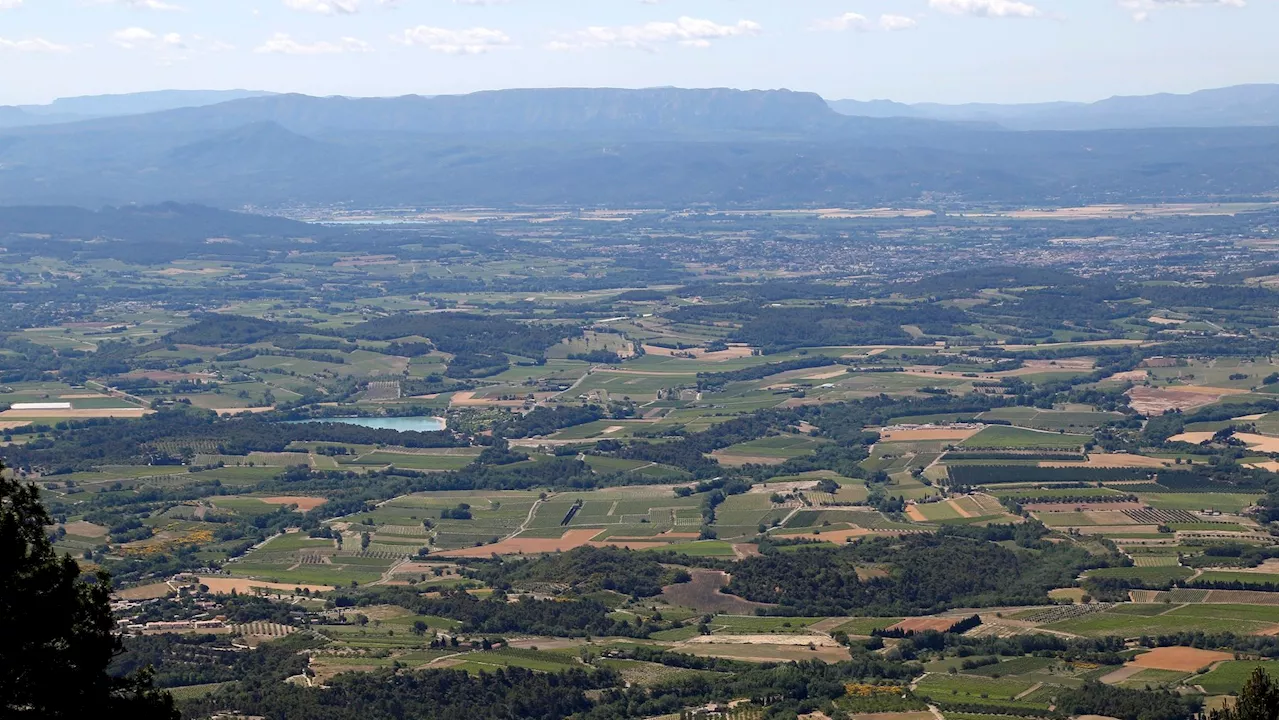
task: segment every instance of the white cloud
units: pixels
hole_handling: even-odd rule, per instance
[[[162,0],[90,0],[91,4],[100,5],[118,5],[132,9],[136,9],[160,11],[178,11],[186,9],[181,6],[169,3]]]
[[[979,17],[1034,17],[1041,14],[1040,10],[1031,4],[1017,0],[929,0],[929,6],[934,9],[951,14],[961,14]]]
[[[159,65],[168,65],[187,60],[193,56],[221,52],[234,49],[230,44],[198,34],[184,35],[176,32],[158,33],[136,26],[120,30],[112,34],[110,39],[113,44],[125,50],[145,52],[153,55]]]
[[[294,10],[326,15],[339,14],[350,14],[358,12],[360,8],[360,0],[283,0],[285,6]]]
[[[337,42],[319,41],[311,43],[305,43],[294,40],[288,33],[276,33],[253,51],[257,53],[273,53],[299,55],[333,54],[348,52],[369,52],[373,49],[366,42],[350,37],[342,37]]]
[[[1121,7],[1131,12],[1134,20],[1141,22],[1147,19],[1151,11],[1164,8],[1181,7],[1227,7],[1240,8],[1246,5],[1245,0],[1118,0]]]
[[[118,31],[112,34],[111,41],[116,45],[127,50],[144,49],[185,48],[186,44],[179,33],[166,33],[162,35],[158,35],[144,28],[138,27],[130,27]]]
[[[0,0],[0,10],[14,9],[22,4],[24,0]]]
[[[0,37],[0,51],[33,52],[70,52],[70,47],[63,45],[57,44],[42,38],[36,38],[17,40],[11,40]]]
[[[916,27],[917,23],[914,19],[905,16],[882,14],[874,25],[867,17],[851,11],[835,17],[817,21],[812,28],[816,30],[841,31],[851,30],[861,32],[877,29],[888,31],[908,30]]]
[[[508,4],[511,0],[452,0],[454,4],[460,5],[479,6],[488,6]]]
[[[660,45],[673,42],[685,47],[708,48],[712,41],[731,37],[757,35],[762,28],[759,24],[749,20],[741,20],[732,25],[722,25],[710,20],[682,17],[673,22],[652,22],[639,25],[616,26],[610,27],[596,26],[577,31],[547,45],[548,50],[589,49],[611,47],[621,47],[655,51]]]
[[[917,25],[917,21],[909,17],[897,15],[882,14],[879,19],[879,27],[884,30],[889,31],[896,31],[914,29]]]
[[[326,15],[343,15],[359,13],[366,5],[385,7],[397,5],[400,0],[283,0],[283,4],[288,8],[298,11]]]
[[[432,51],[458,55],[462,54],[471,55],[485,53],[492,49],[511,45],[511,38],[501,30],[479,27],[456,30],[419,25],[392,36],[393,41],[409,46],[423,46]]]
[[[817,21],[814,25],[814,29],[838,31],[850,30],[863,31],[872,29],[869,20],[863,15],[852,12],[847,12],[835,17]]]

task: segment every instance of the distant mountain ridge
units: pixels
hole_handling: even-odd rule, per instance
[[[298,133],[352,132],[406,132],[456,134],[497,133],[657,132],[684,133],[728,131],[804,131],[855,125],[855,121],[834,112],[818,94],[785,90],[757,91],[661,88],[638,90],[603,88],[553,88],[486,91],[463,95],[382,97],[374,98],[322,97],[286,94],[239,99],[210,106],[177,108],[160,112],[93,120],[92,127],[103,129],[163,130],[182,129],[221,130],[259,122],[272,122]]]
[[[104,117],[150,113],[178,108],[206,106],[238,99],[273,95],[269,91],[231,90],[165,90],[123,94],[83,96],[59,98],[48,104],[0,106],[0,128],[59,123]]]
[[[1273,127],[1167,128],[1116,131],[1012,132],[990,122],[844,116],[811,92],[660,88],[640,90],[564,88],[498,91],[439,97],[354,98],[283,95],[244,98],[206,106],[0,130],[0,203],[97,206],[174,201],[222,206],[323,204],[441,206],[445,205],[692,206],[773,206],[961,202],[1074,203],[1253,197],[1276,191],[1277,137]]]
[[[990,122],[1012,130],[1087,130],[1171,127],[1227,127],[1280,125],[1280,84],[1251,84],[1203,90],[1187,94],[1164,93],[1140,96],[1117,96],[1092,103],[1056,102],[1021,104],[995,104],[975,103],[951,105],[934,103],[905,104],[887,100],[830,100],[829,105],[839,113],[851,116],[883,118],[907,118],[949,121]]]

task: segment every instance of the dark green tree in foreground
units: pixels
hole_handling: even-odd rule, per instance
[[[1280,712],[1280,690],[1275,679],[1262,668],[1256,668],[1243,686],[1235,704],[1218,709],[1209,711],[1205,716],[1206,720],[1276,720]]]
[[[108,663],[121,648],[109,605],[110,584],[108,575],[100,571],[92,582],[82,579],[79,565],[68,555],[59,558],[45,532],[51,521],[34,485],[4,477],[0,464],[0,616],[5,626],[0,646],[0,717],[53,719],[95,717],[126,717],[132,720],[179,719],[171,695],[152,689],[149,673],[115,679],[105,672]]]

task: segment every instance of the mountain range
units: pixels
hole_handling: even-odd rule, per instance
[[[266,96],[274,93],[244,90],[161,90],[137,93],[59,98],[47,104],[0,106],[0,127],[14,127],[71,122],[102,117],[148,113],[178,108],[205,106],[242,98]]]
[[[466,205],[780,206],[845,204],[1008,202],[1053,204],[1255,197],[1276,192],[1277,135],[1275,126],[1169,127],[1116,130],[1013,131],[992,118],[869,117],[841,114],[812,92],[667,89],[563,89],[497,91],[434,97],[359,98],[261,95],[199,105],[0,130],[0,202],[7,204],[63,204],[90,207],[127,203],[194,202],[221,206],[322,204],[439,206]]]
[[[894,117],[957,121],[991,122],[1013,130],[1083,130],[1172,127],[1274,126],[1280,124],[1280,86],[1273,84],[1251,84],[1204,90],[1187,94],[1166,93],[1142,96],[1118,96],[1091,103],[1057,102],[1022,104],[987,104],[977,103],[950,105],[933,103],[904,104],[887,100],[860,101],[854,100],[831,100],[828,104],[839,113],[852,116],[888,118]]]

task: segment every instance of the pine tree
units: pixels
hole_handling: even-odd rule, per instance
[[[109,600],[111,584],[108,574],[100,571],[90,580],[85,580],[76,561],[66,554],[59,558],[44,528],[53,522],[41,503],[37,486],[6,477],[0,464],[0,616],[5,622],[4,642],[0,642],[0,717],[51,720],[91,717],[128,717],[132,720],[177,720],[171,695],[152,689],[149,671],[128,678],[113,678],[105,672],[110,659],[122,650],[122,639],[115,631]]]

